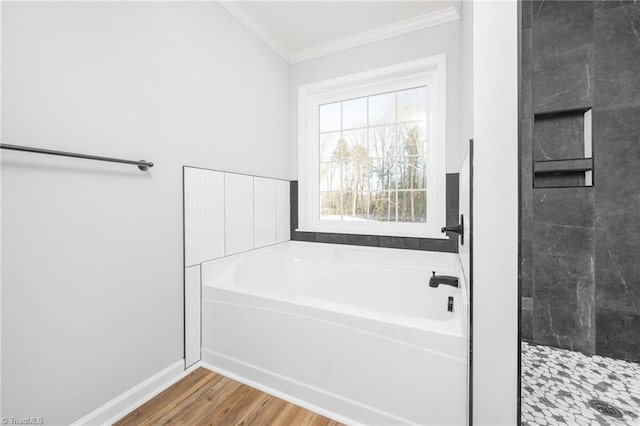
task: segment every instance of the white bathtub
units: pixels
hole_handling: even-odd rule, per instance
[[[464,425],[466,420],[467,325],[465,291],[448,286],[430,288],[427,283],[432,272],[460,277],[463,286],[457,255],[453,254],[300,242],[291,241],[202,264],[202,361],[214,369],[347,423],[378,424]],[[448,297],[453,297],[454,312],[447,311]]]

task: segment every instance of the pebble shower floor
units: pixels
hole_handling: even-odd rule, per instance
[[[640,364],[598,356],[589,356],[576,352],[522,342],[522,409],[521,426],[556,425],[585,426],[640,426]],[[597,399],[613,405],[622,413],[622,417],[616,418],[600,413],[589,405],[589,401]]]

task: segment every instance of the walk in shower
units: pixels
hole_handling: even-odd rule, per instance
[[[640,425],[640,179],[640,3],[633,1],[524,1],[522,5],[520,103],[521,206],[520,275],[521,297],[521,424],[526,425]]]

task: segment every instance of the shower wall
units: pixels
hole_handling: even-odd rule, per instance
[[[526,1],[522,3],[521,122],[521,205],[522,235],[521,240],[522,338],[536,343],[640,362],[640,173],[640,3],[611,1]],[[593,156],[593,186],[589,186],[585,171],[567,171],[557,174],[534,175],[534,164]],[[593,153],[584,150],[585,134],[592,130]]]

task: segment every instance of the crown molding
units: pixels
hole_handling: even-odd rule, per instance
[[[221,6],[242,24],[252,32],[264,43],[290,64],[292,63],[290,52],[280,43],[265,28],[249,15],[245,13],[241,6],[240,6],[242,2],[236,1],[216,1]]]
[[[404,34],[432,27],[460,19],[459,3],[455,6],[450,6],[431,13],[425,14],[343,38],[317,46],[292,52],[283,46],[275,37],[253,18],[244,12],[240,2],[230,1],[218,1],[218,3],[241,23],[251,31],[262,41],[290,64],[306,61],[356,47],[395,37]]]
[[[290,63],[295,63],[317,58],[341,51],[368,44],[398,36],[404,34],[428,28],[460,19],[460,14],[458,8],[454,6],[450,6],[431,13],[420,15],[410,19],[401,21],[357,34],[314,47],[293,52],[290,56]]]

